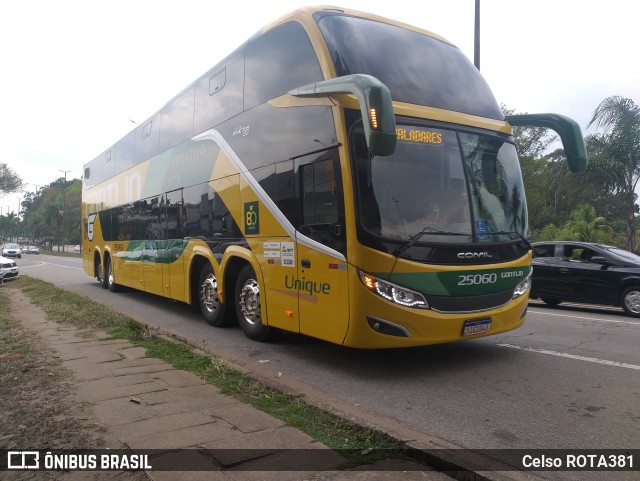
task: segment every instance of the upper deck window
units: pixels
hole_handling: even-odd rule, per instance
[[[291,89],[322,80],[322,73],[314,50],[306,33],[300,24],[293,22],[289,22],[265,33],[250,43],[247,47],[245,53],[245,111],[253,107],[285,93]]]
[[[338,76],[360,73],[374,76],[388,86],[393,100],[443,109],[484,117],[503,120],[504,116],[486,82],[475,67],[457,47],[429,36],[395,26],[375,21],[332,13],[322,12],[315,16],[326,43]]]

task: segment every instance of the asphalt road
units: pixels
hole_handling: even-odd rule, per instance
[[[640,320],[624,316],[620,309],[571,306],[548,308],[541,303],[531,302],[527,322],[518,330],[480,340],[401,350],[353,350],[296,335],[286,335],[274,343],[257,343],[246,338],[238,328],[215,329],[209,326],[185,305],[136,291],[127,291],[115,294],[103,289],[82,271],[80,258],[41,256],[24,256],[18,262],[21,272],[85,295],[140,320],[197,343],[217,355],[297,386],[308,386],[310,390],[348,406],[372,412],[418,431],[471,449],[640,449]],[[639,479],[638,473],[585,473],[539,473],[553,480],[604,479]]]

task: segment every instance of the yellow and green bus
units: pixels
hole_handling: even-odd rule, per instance
[[[578,125],[566,117],[550,114],[505,117],[480,73],[457,47],[431,32],[351,9],[302,8],[268,25],[167,103],[164,107],[85,166],[82,203],[84,270],[112,292],[123,285],[192,305],[213,327],[237,323],[248,337],[262,342],[285,330],[350,347],[389,348],[435,344],[496,334],[518,328],[525,321],[531,274],[531,253],[525,193],[512,133],[512,125],[547,126],[559,132],[572,170],[579,171],[586,167],[585,145]]]

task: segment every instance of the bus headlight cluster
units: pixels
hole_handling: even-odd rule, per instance
[[[417,308],[429,308],[428,304],[422,294],[417,292],[380,279],[375,276],[359,271],[360,279],[367,288],[378,295],[390,301],[403,306]]]
[[[531,278],[532,272],[530,272],[525,279],[524,279],[516,286],[514,290],[513,299],[515,299],[523,295],[527,292],[531,285]]]

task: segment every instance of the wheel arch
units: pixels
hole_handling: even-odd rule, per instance
[[[246,248],[238,246],[231,246],[226,250],[220,265],[222,276],[223,289],[222,300],[226,303],[228,297],[234,298],[235,284],[239,273],[246,264],[250,265],[253,269],[256,275],[261,290],[264,290],[264,280],[259,262],[253,252]],[[265,311],[264,307],[266,304],[263,296],[263,318],[267,319],[264,315]]]
[[[618,290],[618,297],[619,301],[622,301],[622,295],[628,288],[636,286],[636,287],[640,288],[640,277],[627,277],[620,282]]]
[[[94,249],[93,260],[93,277],[97,277],[99,273],[99,267],[102,266],[103,268],[103,257],[101,251],[98,249]]]
[[[111,254],[110,250],[106,248],[102,249],[97,247],[94,248],[93,261],[93,267],[94,271],[93,273],[93,277],[97,277],[98,273],[98,267],[102,267],[104,273],[105,259],[111,258]]]
[[[259,263],[256,257],[249,249],[238,246],[230,246],[226,250],[220,262],[209,252],[197,251],[194,254],[189,265],[188,271],[189,287],[188,289],[189,295],[188,303],[193,306],[199,303],[198,293],[199,285],[199,276],[202,268],[206,263],[210,263],[214,270],[216,276],[223,287],[221,297],[223,303],[227,304],[229,297],[233,303],[235,286],[235,282],[242,267],[247,264],[251,265],[255,273],[261,289],[264,289],[264,281]],[[266,311],[263,307],[263,318]],[[267,305],[263,300],[263,306]]]

